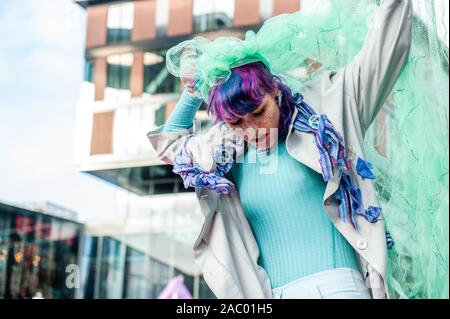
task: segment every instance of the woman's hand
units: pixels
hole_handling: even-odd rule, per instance
[[[180,77],[187,91],[191,94],[197,97],[202,97],[201,92],[200,94],[200,89],[203,84],[198,71],[195,65],[195,61],[188,56],[193,53],[188,50],[183,54],[185,55],[180,65]]]
[[[201,89],[202,82],[199,78],[187,77],[182,77],[181,79],[188,92],[193,95],[197,97],[201,98],[202,96],[200,92],[200,87]]]

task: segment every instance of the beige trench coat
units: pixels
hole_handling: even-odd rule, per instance
[[[338,70],[326,71],[301,89],[306,102],[319,113],[325,113],[338,132],[343,135],[348,158],[352,163],[351,176],[361,190],[364,208],[370,206],[380,206],[372,180],[362,179],[356,172],[356,161],[358,157],[365,159],[363,139],[367,129],[371,124],[387,98],[407,60],[411,44],[412,14],[412,5],[410,0],[385,0],[380,5],[365,40],[363,48],[349,64]],[[198,188],[196,192],[205,220],[201,231],[193,247],[194,259],[202,270],[205,280],[217,298],[273,298],[270,281],[265,270],[257,264],[259,249],[251,229],[242,208],[238,191],[234,189],[228,196],[211,190]],[[390,298],[386,284],[387,268],[387,251],[384,222],[382,214],[376,223],[371,223],[361,216],[356,217],[360,229],[356,230],[348,223],[344,223],[337,217],[338,205],[333,195],[339,187],[340,177],[336,174],[327,184],[323,199],[325,210],[336,227],[354,248],[357,254],[361,271],[374,299]],[[195,127],[179,132],[162,132],[163,126],[146,134],[162,162],[172,164],[175,156],[183,146],[190,150],[192,159],[208,170],[214,167],[211,151],[221,140],[220,131],[224,125],[216,124],[210,128],[206,134],[200,134],[201,138],[189,138],[190,134],[197,133]],[[313,135],[293,129],[293,120],[297,113],[296,109],[291,122],[291,128],[286,140],[286,147],[291,156],[320,174],[321,170],[318,163],[319,153],[313,141]]]

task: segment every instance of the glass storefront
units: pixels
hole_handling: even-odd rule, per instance
[[[123,236],[96,236],[86,235],[85,225],[68,220],[0,203],[0,298],[31,298],[39,296],[48,299],[70,299],[74,298],[97,299],[156,299],[164,289],[169,281],[176,276],[182,275],[184,283],[194,298],[210,299],[215,297],[199,273],[188,273],[183,267],[191,258],[189,249],[183,244],[190,235],[181,233],[174,234],[169,226],[168,230],[173,236],[162,234],[153,234],[149,231],[138,234]],[[175,225],[186,225],[185,221],[175,221]],[[71,275],[78,276],[73,280],[69,280]]]
[[[31,298],[41,294],[45,298],[74,298],[76,288],[65,283],[68,277],[67,266],[78,264],[79,241],[83,228],[81,224],[68,220],[0,203],[0,298]]]
[[[81,271],[84,275],[82,286],[82,294],[79,298],[112,299],[156,299],[166,286],[170,279],[178,275],[182,275],[184,283],[194,298],[211,299],[215,297],[200,275],[193,276],[150,256],[146,253],[130,246],[123,241],[108,236],[102,237],[95,237],[87,236],[85,242],[85,252],[82,263],[83,267]]]

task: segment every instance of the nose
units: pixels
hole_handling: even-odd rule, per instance
[[[267,132],[267,130],[263,127],[261,127],[259,122],[254,120],[255,119],[249,119],[244,116],[245,117],[241,118],[241,123],[236,127],[240,130],[242,130],[243,134],[246,136],[248,141],[255,141],[257,137],[262,138]]]

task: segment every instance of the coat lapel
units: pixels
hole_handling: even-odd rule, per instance
[[[295,107],[286,141],[286,149],[291,156],[316,172],[322,175],[322,170],[319,161],[320,155],[317,147],[315,143],[314,135],[309,133],[300,131],[293,128],[294,121],[299,110]],[[339,186],[340,182],[339,174],[335,174],[327,183],[323,199],[325,201],[336,192]]]
[[[320,174],[322,174],[322,172],[318,161],[320,157],[318,150],[314,143],[314,136],[308,133],[299,131],[293,128],[293,124],[298,112],[296,108],[292,117],[290,126],[288,134],[286,138],[286,148],[288,152],[291,156],[315,171]]]

